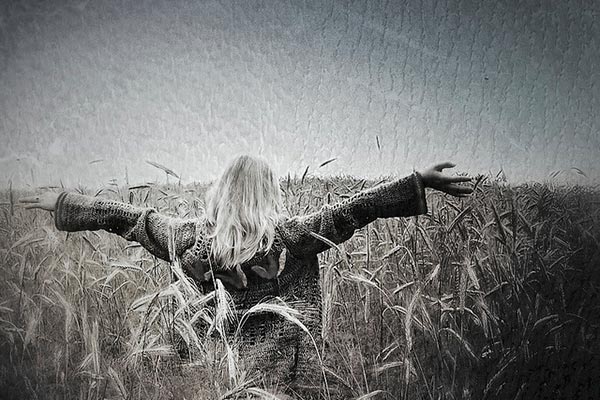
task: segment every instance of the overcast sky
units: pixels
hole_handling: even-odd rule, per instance
[[[369,177],[393,174],[402,175],[436,161],[454,160],[462,171],[473,174],[504,171],[509,181],[546,180],[552,172],[563,170],[557,177],[580,183],[600,182],[600,6],[597,1],[354,1],[212,1],[184,0],[0,1],[0,187],[10,180],[17,186],[54,184],[100,186],[114,179],[124,185],[126,173],[131,184],[164,179],[164,173],[144,161],[154,161],[173,169],[185,183],[215,179],[231,156],[239,152],[263,155],[280,174],[302,174],[307,165],[321,174],[347,174]],[[318,170],[321,163],[333,157],[337,160]],[[588,178],[571,168],[579,168]]]

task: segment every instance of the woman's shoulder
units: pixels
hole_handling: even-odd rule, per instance
[[[297,217],[291,217],[287,215],[280,215],[277,221],[275,228],[275,236],[281,240],[285,243],[285,239],[293,233],[295,229],[294,227],[295,223],[294,222]]]
[[[301,233],[304,233],[306,229],[305,222],[305,218],[308,216],[296,215],[291,216],[285,215],[281,215],[278,220],[276,227],[276,232],[283,236],[294,236]]]
[[[209,230],[206,218],[200,217],[194,219],[193,222],[195,229],[194,228],[195,233],[191,246],[186,249],[186,253],[191,252],[197,256],[202,256],[207,252],[209,241]]]
[[[305,225],[302,222],[302,216],[290,216],[284,215],[280,217],[276,226],[276,237],[281,243],[282,247],[284,247],[297,257],[303,256],[303,248],[301,244],[307,233]]]
[[[190,246],[187,247],[182,253],[180,257],[181,265],[184,271],[193,278],[198,281],[204,281],[205,279],[204,274],[208,271],[210,248],[206,219],[201,217],[194,220],[193,222],[195,226],[195,234]]]

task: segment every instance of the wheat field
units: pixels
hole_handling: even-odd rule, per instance
[[[600,398],[600,389],[594,381],[600,376],[599,300],[600,280],[600,192],[589,187],[540,184],[512,185],[496,177],[479,177],[473,196],[461,200],[428,190],[428,216],[381,219],[355,233],[354,238],[320,255],[323,302],[323,347],[318,349],[327,383],[321,391],[322,398],[385,399],[567,399]],[[226,291],[201,293],[182,276],[180,266],[155,259],[140,246],[102,231],[68,233],[56,231],[50,213],[25,211],[15,204],[17,198],[28,193],[8,189],[1,194],[0,255],[3,276],[0,282],[0,398],[13,399],[284,399],[283,388],[246,368],[236,354],[234,341],[222,333],[228,314]],[[112,184],[99,190],[76,189],[80,192],[156,208],[170,216],[193,217],[201,214],[206,185],[150,184],[128,187]],[[346,177],[288,177],[281,181],[287,212],[292,216],[319,209],[323,203],[338,201],[379,182]],[[264,304],[256,312],[275,312],[300,325],[303,317],[285,304]],[[198,321],[208,322],[213,334],[195,328]],[[184,355],[178,350],[183,343],[189,351]],[[217,310],[208,305],[218,297]]]

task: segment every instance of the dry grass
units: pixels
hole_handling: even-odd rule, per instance
[[[373,399],[482,399],[581,398],[600,398],[592,379],[600,375],[599,304],[599,193],[584,187],[555,187],[539,184],[514,187],[485,177],[477,186],[476,194],[464,201],[429,192],[429,213],[426,217],[378,220],[341,245],[321,256],[324,324],[323,372],[333,392],[348,398]],[[183,275],[180,267],[159,262],[140,247],[104,232],[57,233],[49,214],[26,212],[12,205],[21,193],[5,192],[0,211],[0,255],[3,278],[0,284],[0,398],[114,399],[216,399],[285,398],[282,388],[264,381],[239,360],[236,340],[225,335],[228,324],[236,324],[226,290],[201,295]],[[140,205],[149,205],[174,215],[193,217],[202,212],[204,186],[144,185],[128,188],[111,185],[93,193]],[[286,208],[291,215],[305,213],[376,183],[344,178],[319,179],[305,176],[283,181]],[[260,304],[254,312],[275,312],[301,326],[299,313],[284,303]],[[179,350],[182,341],[188,350],[184,356]],[[209,332],[193,328],[201,323]]]

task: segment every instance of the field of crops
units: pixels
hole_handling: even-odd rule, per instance
[[[554,187],[548,184],[513,185],[485,176],[469,199],[458,199],[428,191],[428,216],[379,220],[356,233],[351,240],[320,255],[323,296],[323,370],[328,385],[322,389],[323,398],[400,399],[600,399],[600,337],[600,193],[588,187]],[[283,398],[281,388],[266,384],[238,359],[233,345],[224,340],[203,340],[203,334],[192,327],[201,318],[218,321],[222,313],[207,309],[197,291],[183,279],[174,280],[181,270],[156,259],[139,246],[102,231],[65,234],[56,230],[49,212],[23,210],[14,203],[23,194],[10,190],[2,193],[0,236],[0,399],[227,399]],[[100,191],[78,191],[156,208],[167,214],[191,217],[202,213],[204,186],[182,186],[175,184],[151,184],[134,187],[109,186]],[[306,213],[377,183],[344,177],[326,178],[283,179],[287,212],[293,215]],[[303,317],[286,308],[273,310],[301,323]],[[183,340],[190,352],[183,360],[176,347]]]

